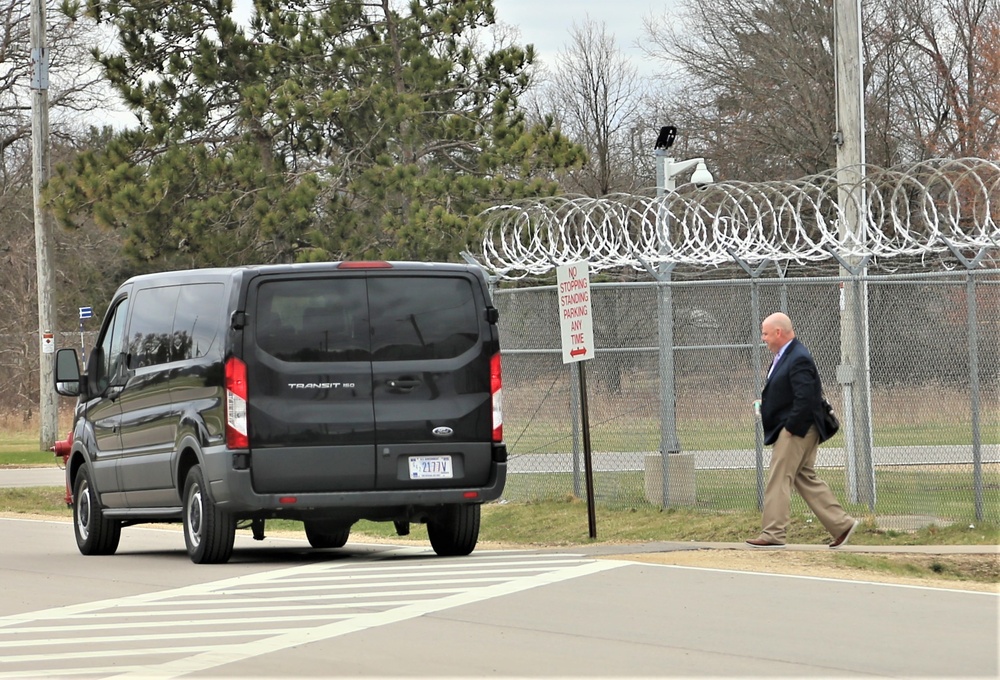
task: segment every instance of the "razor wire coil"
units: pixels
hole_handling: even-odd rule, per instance
[[[952,248],[977,250],[1000,247],[1000,163],[977,158],[931,160],[887,169],[869,165],[843,168],[793,181],[725,182],[699,187],[689,184],[659,196],[616,194],[603,197],[561,196],[495,206],[481,213],[485,226],[478,262],[498,278],[513,279],[542,275],[561,264],[587,259],[592,271],[620,268],[647,270],[666,263],[711,267],[739,260],[751,264],[763,261],[805,264],[838,257],[845,261],[937,254]]]

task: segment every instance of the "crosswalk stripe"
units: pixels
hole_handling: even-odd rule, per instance
[[[403,547],[349,560],[313,563],[156,592],[0,617],[0,679],[106,674],[129,678],[171,678],[204,671],[231,662],[376,627],[622,566],[618,562],[594,560],[580,555],[486,552],[451,562],[428,556],[428,550]],[[101,660],[115,658],[114,666],[106,667]]]

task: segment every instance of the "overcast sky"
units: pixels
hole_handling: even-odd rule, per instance
[[[588,19],[595,22],[604,24],[615,39],[622,52],[636,60],[636,66],[641,68],[642,54],[635,45],[643,36],[643,19],[651,15],[660,16],[669,8],[675,5],[677,0],[493,0],[498,22],[515,26],[520,30],[522,44],[534,44],[537,55],[547,63],[559,52],[563,50],[569,41],[569,33],[574,23],[581,27]]]

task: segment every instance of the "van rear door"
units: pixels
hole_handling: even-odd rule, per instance
[[[247,309],[249,318],[244,355],[247,365],[249,435],[254,489],[261,493],[294,493],[369,490],[375,486],[375,426],[373,406],[367,287],[364,275],[327,272],[307,275],[263,276],[254,279],[248,292]]]
[[[457,268],[373,270],[368,277],[368,296],[370,309],[377,489],[400,489],[481,486],[488,482],[491,465],[492,407],[490,387],[490,359],[498,349],[494,328],[487,323],[486,292],[480,279],[468,271]]]

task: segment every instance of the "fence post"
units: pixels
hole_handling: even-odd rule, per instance
[[[970,387],[972,438],[972,448],[975,506],[975,516],[977,521],[982,521],[984,516],[984,506],[980,422],[980,398],[977,306],[976,283],[976,273],[970,268],[967,272],[967,295],[968,341],[970,381]]]
[[[658,288],[658,325],[660,396],[660,452],[662,460],[663,507],[669,506],[671,497],[668,455],[680,453],[680,446],[677,433],[673,317],[671,274],[674,268],[674,263],[663,263],[657,268]]]
[[[771,261],[766,259],[761,262],[757,268],[753,268],[746,262],[741,259],[735,251],[729,249],[729,254],[734,260],[751,278],[751,309],[752,315],[750,333],[748,345],[751,349],[751,355],[754,377],[754,386],[755,394],[759,397],[763,388],[763,364],[760,351],[760,328],[762,323],[760,305],[759,278],[764,269]],[[759,416],[755,414],[755,457],[757,505],[759,512],[763,510],[765,480],[763,459],[764,441],[762,423]],[[783,302],[787,302],[784,283],[783,285]],[[782,273],[779,265],[778,271]]]
[[[981,249],[975,258],[969,261],[949,240],[942,236],[941,238],[956,257],[967,269],[966,280],[969,369],[970,375],[970,402],[972,433],[972,455],[976,521],[982,521],[984,517],[984,493],[982,473],[982,462],[980,420],[980,395],[976,274],[975,270],[979,265],[986,253],[986,248]]]

